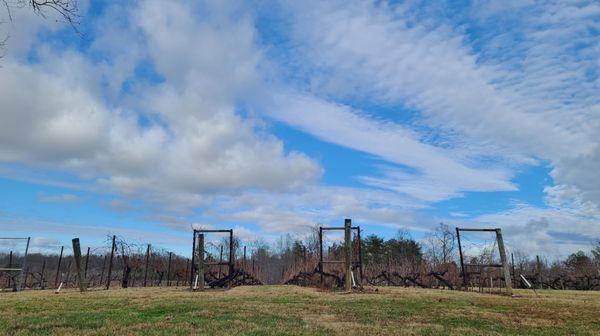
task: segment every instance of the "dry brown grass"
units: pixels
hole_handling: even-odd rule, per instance
[[[600,292],[556,291],[541,291],[539,297],[528,291],[518,291],[518,297],[451,291],[385,287],[363,293],[348,294],[320,292],[314,289],[291,286],[261,286],[257,287],[240,287],[227,291],[190,292],[183,288],[149,288],[119,289],[107,291],[92,291],[82,294],[72,290],[56,295],[49,291],[36,291],[0,294],[0,333],[14,335],[180,335],[201,334],[212,335],[328,335],[332,334],[349,335],[551,335],[600,335]]]

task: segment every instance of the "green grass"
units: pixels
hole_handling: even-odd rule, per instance
[[[600,292],[541,291],[538,297],[529,291],[520,291],[513,298],[496,295],[451,291],[404,288],[369,288],[363,293],[348,294],[321,292],[314,289],[286,286],[237,287],[228,291],[210,291],[193,293],[183,288],[144,288],[89,291],[83,294],[70,290],[57,295],[50,291],[33,291],[18,293],[0,293],[0,335],[188,335],[192,334],[221,335],[444,335],[600,335]]]

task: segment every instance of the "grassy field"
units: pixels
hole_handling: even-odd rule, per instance
[[[600,335],[600,292],[541,291],[539,297],[528,291],[518,291],[515,298],[486,294],[404,288],[380,288],[375,292],[349,294],[319,292],[314,289],[289,286],[259,286],[255,287],[240,287],[227,291],[190,292],[182,288],[139,288],[123,290],[93,291],[83,294],[73,291],[67,291],[57,295],[49,291],[34,291],[18,293],[0,293],[0,333],[11,335],[187,335],[193,334],[220,335],[429,335]]]

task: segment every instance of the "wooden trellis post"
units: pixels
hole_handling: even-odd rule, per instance
[[[149,244],[148,243],[147,248],[145,262],[145,266],[144,277],[143,286],[146,287],[147,285],[147,279],[149,266],[149,262],[151,245]]]
[[[229,233],[229,267],[228,276],[232,277],[234,272],[235,254],[233,240],[233,231],[232,229]],[[228,287],[231,287],[231,280],[228,285]]]
[[[346,272],[345,281],[345,289],[348,293],[352,291],[352,248],[351,219],[345,219],[344,227],[345,235],[345,274]]]
[[[198,274],[199,282],[198,286],[199,290],[204,290],[205,285],[204,270],[204,234],[200,234],[198,238]]]
[[[75,238],[73,239],[72,240],[73,250],[76,268],[77,273],[78,277],[78,281],[80,292],[82,292],[86,291],[85,279],[84,276],[81,266],[81,251],[79,238]]]
[[[496,231],[497,240],[499,251],[502,267],[504,275],[504,279],[507,293],[508,295],[512,295],[513,291],[512,290],[512,283],[509,265],[506,256],[505,247],[501,230],[500,228],[497,228]]]
[[[56,271],[54,287],[57,287],[58,285],[58,281],[60,272],[60,268],[62,261],[63,256],[64,246],[61,246],[61,250],[60,254]]]
[[[87,276],[89,261],[90,247],[87,247],[86,260],[85,270],[84,273],[84,277],[86,280],[87,282]]]
[[[107,291],[110,287],[112,270],[113,263],[114,253],[116,246],[116,235],[113,235],[112,242],[112,244],[110,256],[108,268],[108,276],[106,286]]]
[[[168,259],[167,279],[167,286],[170,286],[171,278],[171,266],[172,256],[172,252],[169,252]]]

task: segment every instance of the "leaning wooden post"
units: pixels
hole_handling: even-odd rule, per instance
[[[172,252],[169,252],[168,259],[167,279],[167,286],[170,286],[171,276],[171,266],[172,256]]]
[[[204,234],[200,234],[198,238],[198,276],[199,280],[198,285],[199,290],[204,290],[205,285],[204,270]]]
[[[348,293],[352,291],[352,248],[351,219],[345,219],[345,246],[344,244],[345,252],[345,274],[346,272],[345,281],[345,289]]]
[[[89,261],[90,247],[87,248],[86,259],[86,263],[84,273],[84,280],[85,278],[87,282],[87,276]]]
[[[508,296],[513,294],[511,277],[510,271],[509,264],[506,257],[505,247],[501,230],[500,228],[497,228],[496,231],[497,240],[499,251],[502,266],[504,275],[504,279],[507,292]]]
[[[193,236],[192,253],[191,261],[190,276],[189,281],[190,279],[190,289],[193,289],[194,285],[194,271],[196,266],[195,262],[196,248],[196,232],[197,232],[194,228],[193,232]]]
[[[460,230],[457,226],[456,229],[456,235],[459,249],[459,253],[461,269],[463,281],[463,285],[466,291],[467,289],[468,291],[467,283],[467,279],[463,256],[462,247],[460,237]]]
[[[73,238],[72,241],[74,255],[77,274],[78,276],[78,280],[80,292],[82,292],[86,291],[85,279],[83,271],[81,266],[81,254],[80,243],[79,238]]]
[[[58,281],[60,272],[60,268],[62,261],[63,256],[64,246],[61,246],[61,250],[60,254],[56,271],[55,282],[54,287],[57,287],[58,285]]]
[[[143,287],[146,287],[147,285],[147,280],[149,265],[149,261],[151,245],[149,244],[148,243],[147,248],[145,262],[144,279],[143,283]]]
[[[112,245],[111,250],[109,261],[106,288],[108,290],[110,288],[111,278],[113,262],[114,257],[114,253],[116,246],[116,235],[113,235],[112,241]]]

